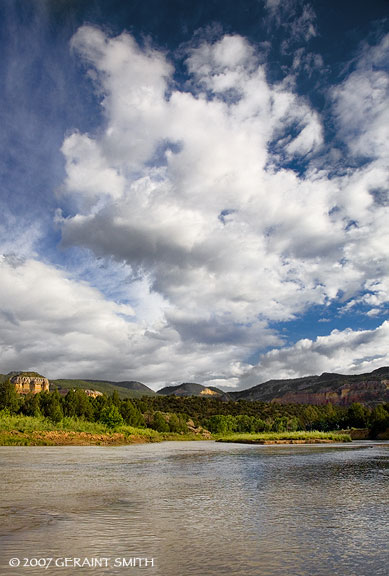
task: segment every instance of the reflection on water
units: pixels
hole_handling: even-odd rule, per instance
[[[382,576],[388,573],[387,537],[389,493],[389,444],[356,444],[344,446],[261,446],[221,444],[209,442],[173,442],[169,443],[119,447],[1,447],[0,574],[20,576],[30,574],[65,575],[79,573],[98,574],[151,574],[155,576],[211,576],[215,575],[280,576]],[[8,560],[14,558],[79,558],[110,557],[109,568],[57,568],[9,567]],[[115,568],[112,564],[114,558],[154,558],[154,568]]]

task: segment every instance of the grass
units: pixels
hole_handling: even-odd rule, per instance
[[[56,424],[46,418],[39,416],[12,415],[5,411],[0,411],[0,445],[49,445],[78,444],[87,445],[91,444],[112,445],[146,442],[158,442],[168,440],[204,440],[201,436],[190,433],[184,434],[170,433],[160,433],[149,428],[136,428],[126,425],[112,429],[98,422],[91,422],[76,418],[66,417]],[[334,432],[300,431],[298,432],[270,432],[255,434],[248,434],[213,435],[216,440],[222,442],[252,443],[293,442],[301,443],[332,442],[348,442],[352,440],[349,434]]]
[[[55,424],[50,420],[41,416],[10,415],[5,411],[0,411],[0,431],[7,431],[31,432],[38,431],[68,431],[83,432],[95,434],[99,434],[109,432],[109,429],[104,425],[100,423],[90,422],[76,418],[66,417],[57,424]]]
[[[255,433],[236,433],[228,435],[217,435],[216,440],[222,442],[250,443],[259,444],[277,442],[315,443],[318,442],[350,442],[352,437],[348,434],[333,432],[307,431],[299,431],[295,432],[277,432]]]
[[[135,428],[126,424],[112,429],[101,423],[86,421],[82,419],[66,417],[56,424],[46,418],[39,416],[12,415],[5,411],[0,411],[0,445],[51,445],[74,444],[91,445],[95,444],[108,445],[115,445],[136,443],[157,442],[165,440],[197,440],[202,438],[193,434],[160,433],[150,428]]]

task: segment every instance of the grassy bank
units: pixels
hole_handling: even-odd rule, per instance
[[[81,419],[73,418],[65,418],[56,425],[47,418],[18,415],[10,415],[5,412],[0,412],[0,445],[6,446],[15,445],[24,446],[45,445],[49,446],[60,445],[121,445],[137,443],[158,442],[165,440],[192,440],[200,438],[193,434],[160,433],[148,428],[135,428],[125,425],[112,429],[100,423],[89,422]]]
[[[261,444],[302,444],[340,442],[351,442],[351,436],[348,434],[334,432],[304,431],[299,431],[295,432],[276,432],[258,433],[254,434],[248,433],[225,435],[221,435],[216,438],[217,441],[222,442]]]
[[[136,428],[124,425],[112,429],[101,423],[87,421],[82,419],[66,417],[56,424],[49,419],[41,416],[36,417],[20,415],[11,415],[4,411],[0,415],[0,445],[19,445],[23,446],[44,445],[121,445],[137,443],[156,442],[167,440],[204,440],[203,436],[195,433],[179,434],[168,432],[163,433],[147,428]],[[248,433],[238,433],[226,435],[216,435],[212,437],[221,442],[228,442],[262,444],[285,444],[289,443],[298,444],[312,443],[345,442],[351,441],[350,434],[334,432],[320,432],[316,431],[308,432],[301,431],[297,432],[272,432],[252,434]]]

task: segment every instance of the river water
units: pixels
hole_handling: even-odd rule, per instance
[[[388,532],[389,486],[389,443],[354,443],[350,445],[262,446],[224,444],[207,442],[176,442],[118,447],[0,447],[0,576],[94,574],[98,575],[139,574],[158,576],[381,576],[389,574]]]

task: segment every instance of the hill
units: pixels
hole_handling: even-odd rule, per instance
[[[206,387],[197,383],[183,383],[176,386],[171,386],[165,387],[159,390],[156,394],[163,395],[173,395],[182,397],[191,396],[210,397],[217,398],[223,400],[229,400],[228,394],[217,388],[213,387]]]
[[[58,379],[56,380],[51,380],[50,384],[52,388],[57,388],[60,390],[68,390],[73,388],[90,389],[96,390],[108,395],[116,391],[118,392],[120,398],[138,398],[144,396],[148,396],[155,395],[155,392],[145,385],[136,381],[123,381],[117,382],[105,380],[73,379]]]
[[[324,373],[319,376],[311,376],[293,379],[275,380],[270,380],[245,390],[229,393],[230,398],[234,400],[255,400],[267,402],[272,401],[282,403],[314,404],[319,405],[330,403],[344,406],[357,402],[373,406],[383,402],[389,402],[389,367],[383,367],[368,373],[356,375],[345,375],[333,373]]]
[[[334,373],[328,373],[292,379],[273,379],[244,390],[227,393],[216,387],[207,387],[197,383],[188,382],[175,386],[168,386],[161,389],[156,393],[144,384],[136,381],[121,381],[117,382],[106,380],[76,379],[59,379],[50,381],[50,387],[64,391],[73,388],[94,389],[106,394],[111,394],[116,390],[121,398],[139,398],[143,396],[154,396],[201,397],[224,401],[233,400],[276,402],[284,404],[307,404],[322,405],[330,403],[342,406],[347,406],[355,402],[361,403],[372,406],[389,401],[389,367],[383,367],[368,373],[353,375],[346,375]],[[0,373],[0,383],[8,378],[17,371],[6,375]]]

